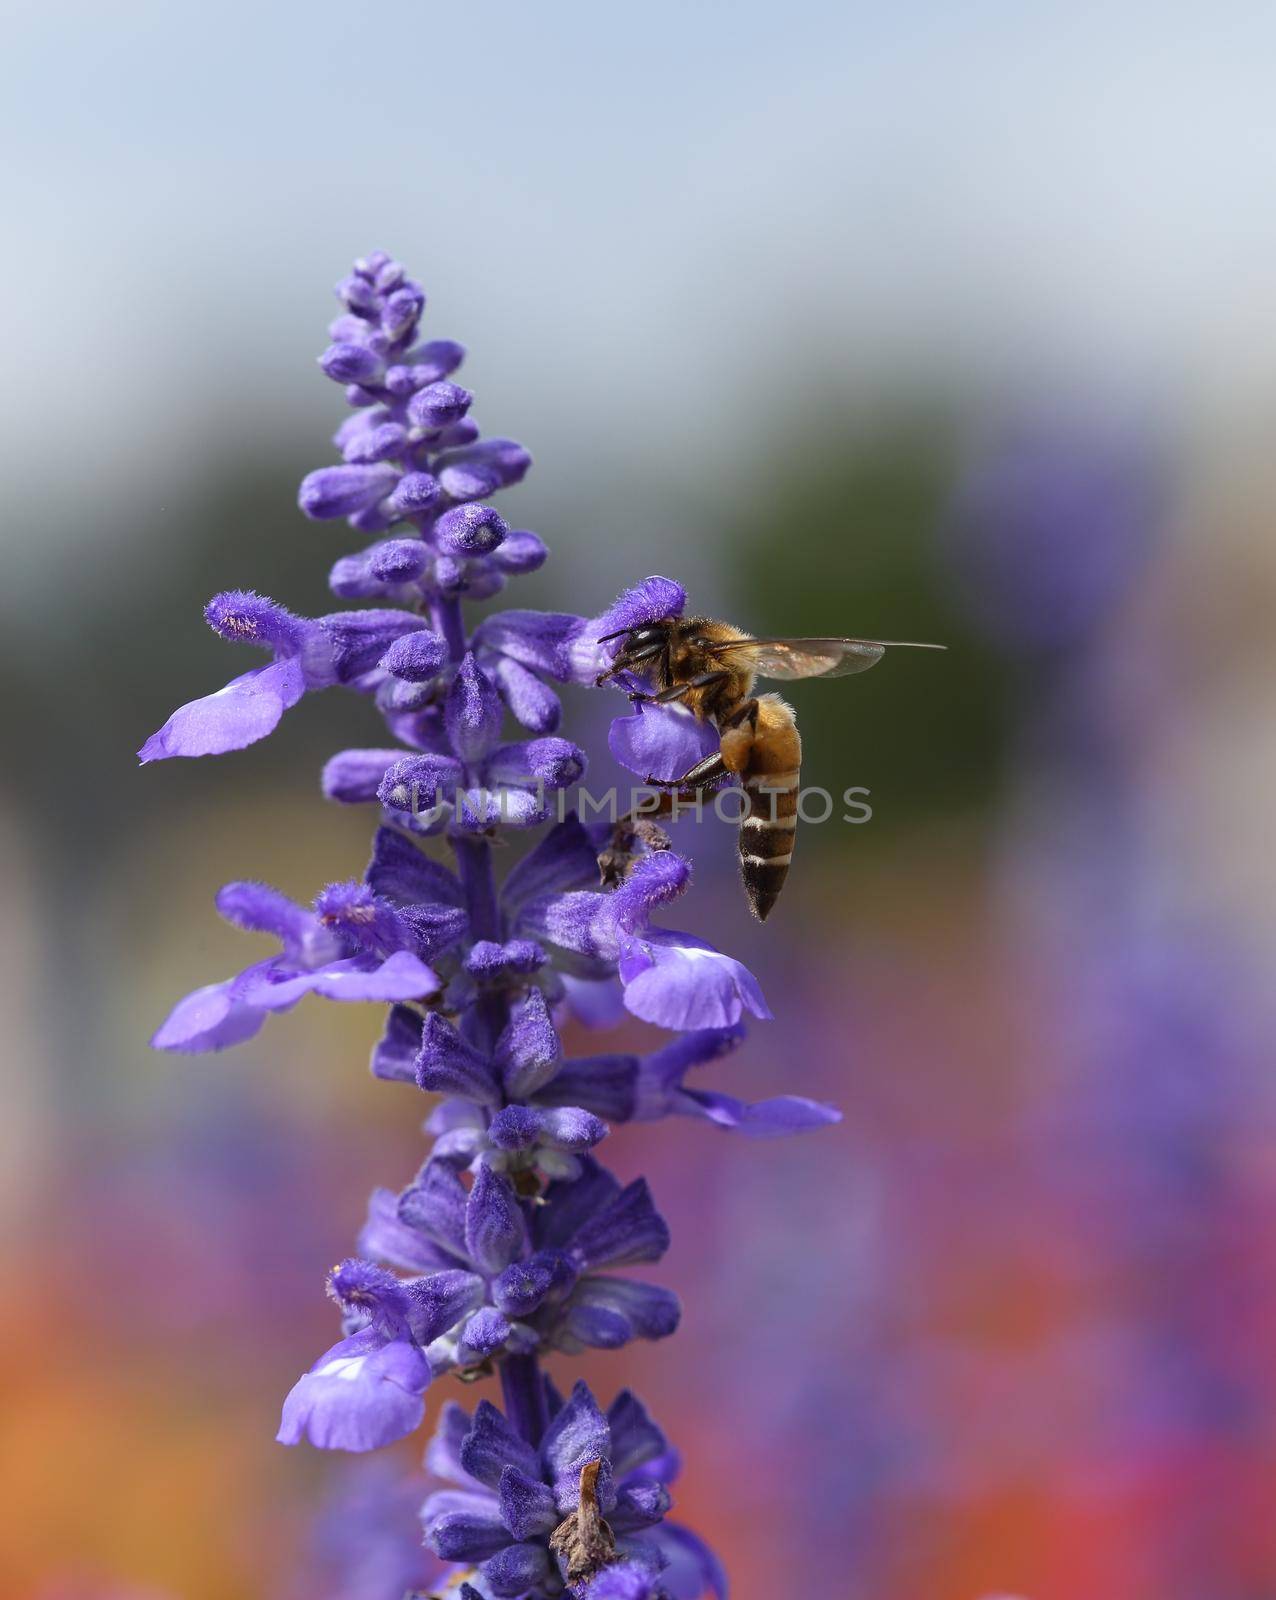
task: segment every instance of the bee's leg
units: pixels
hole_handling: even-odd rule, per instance
[[[720,752],[716,752],[696,764],[679,778],[671,780],[646,779],[647,786],[661,790],[652,807],[644,805],[620,818],[613,826],[610,841],[598,856],[601,883],[605,887],[615,887],[628,872],[635,858],[636,847],[640,845],[649,851],[668,850],[672,843],[654,819],[667,817],[677,819],[679,805],[698,803],[700,792],[729,774]]]
[[[681,698],[691,691],[711,687],[726,681],[731,675],[721,669],[701,674],[689,680],[674,685],[655,694],[633,693],[629,698],[633,703],[654,704],[669,704]]]
[[[704,758],[679,778],[664,780],[648,777],[644,780],[648,787],[679,791],[686,790],[688,794],[676,794],[669,798],[675,801],[694,798],[695,792],[727,776],[728,770],[721,753],[717,751]]]
[[[759,712],[759,703],[756,697],[742,701],[722,723],[723,728],[735,728],[747,724],[751,732],[756,731]]]

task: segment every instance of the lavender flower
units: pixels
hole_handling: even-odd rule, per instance
[[[594,1155],[613,1124],[685,1114],[754,1137],[806,1130],[837,1119],[833,1109],[790,1095],[752,1105],[685,1080],[739,1044],[744,1014],[770,1016],[756,979],[736,960],[655,918],[688,889],[690,863],[670,850],[639,851],[618,886],[600,886],[599,833],[567,814],[496,884],[493,838],[550,823],[548,797],[577,783],[586,754],[560,733],[560,684],[590,684],[613,660],[615,630],[681,613],[686,595],[671,579],[647,578],[598,616],[506,610],[468,627],[460,602],[485,599],[546,558],[540,539],[510,526],[485,500],[523,477],[531,458],[515,442],[480,437],[469,392],[453,380],[464,351],[449,340],[418,341],[424,293],[388,255],[374,254],[337,287],[343,306],[320,364],[354,411],[334,437],[343,462],[308,474],[298,499],[308,518],[346,523],[375,542],[335,561],[329,583],[337,597],[383,604],[306,619],[247,591],[216,596],[205,615],[220,635],[269,649],[273,660],[179,710],[141,750],[143,761],[240,749],[269,733],[303,693],[341,685],[369,698],[385,722],[385,742],[336,754],[323,770],[322,791],[338,803],[375,805],[381,821],[363,881],[328,885],[309,909],[260,884],[228,884],[217,901],[229,921],[279,937],[280,953],[182,999],[152,1041],[161,1049],[204,1052],[240,1042],[304,996],[380,1001],[390,1008],[370,1065],[375,1076],[440,1097],[427,1125],[435,1141],[416,1179],[403,1190],[376,1189],[356,1255],[332,1270],[327,1291],[343,1313],[342,1337],[297,1381],[284,1404],[279,1439],[359,1452],[385,1445],[420,1426],[428,1385],[451,1371],[471,1379],[499,1371],[505,1411],[484,1400],[472,1419],[449,1405],[428,1464],[466,1487],[434,1494],[425,1509],[427,1544],[445,1561],[476,1569],[459,1584],[464,1600],[572,1595],[602,1600],[687,1600],[726,1589],[719,1564],[694,1534],[663,1521],[677,1461],[637,1400],[623,1394],[604,1416],[583,1384],[564,1405],[538,1370],[543,1355],[668,1337],[680,1319],[676,1296],[627,1272],[664,1255],[670,1234],[643,1180],[623,1188]],[[670,707],[618,718],[611,747],[637,771],[681,768],[712,732]],[[564,1055],[558,1028],[569,1013],[593,1024],[616,1015],[616,1004],[682,1036],[648,1054]],[[451,866],[425,852],[431,838],[447,844]],[[506,737],[508,713],[531,737]]]

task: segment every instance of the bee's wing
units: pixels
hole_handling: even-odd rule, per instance
[[[842,677],[865,671],[879,663],[888,648],[916,648],[941,649],[945,646],[918,643],[873,641],[853,638],[776,638],[730,640],[713,646],[712,653],[718,657],[738,651],[747,653],[750,664],[758,676],[780,681],[819,677]]]

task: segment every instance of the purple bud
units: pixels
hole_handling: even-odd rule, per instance
[[[351,515],[348,519],[350,526],[362,532],[373,534],[386,532],[397,518],[386,512],[382,505],[373,504]]]
[[[586,757],[580,747],[562,738],[551,736],[505,745],[493,752],[489,765],[489,777],[497,783],[524,784],[540,783],[551,789],[564,788],[579,780],[586,768]]]
[[[465,356],[465,347],[455,341],[436,340],[427,342],[410,352],[407,359],[412,365],[414,387],[423,387],[448,376],[460,366]]]
[[[380,321],[381,330],[393,341],[397,342],[409,334],[420,316],[425,304],[425,296],[418,286],[406,283],[386,297],[382,307]]]
[[[374,270],[374,287],[382,294],[388,293],[405,280],[405,269],[399,262],[388,258]]]
[[[476,420],[467,415],[439,432],[433,441],[433,448],[437,451],[462,447],[474,443],[479,439],[481,430]]]
[[[407,446],[407,431],[398,423],[384,423],[377,426],[357,430],[343,443],[342,450],[345,461],[355,464],[368,464],[391,460],[403,454]]]
[[[541,1111],[541,1137],[545,1142],[570,1153],[582,1153],[600,1142],[608,1132],[607,1125],[597,1116],[579,1107],[566,1106]]]
[[[526,1241],[524,1220],[514,1191],[507,1180],[483,1164],[476,1174],[466,1207],[466,1241],[468,1254],[479,1270],[490,1276],[503,1271],[522,1250]]]
[[[389,253],[382,250],[376,250],[363,257],[356,259],[353,265],[353,272],[371,282],[383,265],[391,260]]]
[[[407,757],[395,763],[386,773],[376,793],[380,802],[391,809],[406,812],[432,809],[444,795],[448,796],[459,785],[461,774],[460,764],[450,757],[432,754],[421,754]]]
[[[500,1089],[493,1071],[487,1060],[461,1038],[460,1034],[439,1013],[432,1013],[425,1019],[420,1050],[415,1063],[416,1082],[425,1091],[459,1096],[483,1104],[496,1104],[500,1097]]]
[[[384,364],[366,345],[347,342],[339,342],[331,344],[318,359],[321,367],[327,376],[337,382],[362,384],[376,381],[380,376]]]
[[[380,665],[388,672],[411,683],[427,682],[437,676],[447,659],[447,647],[443,639],[425,628],[395,640],[381,659]]]
[[[335,294],[347,307],[351,311],[363,317],[369,317],[373,313],[376,303],[376,296],[369,282],[357,274],[341,280],[335,287]]]
[[[329,1275],[327,1286],[328,1293],[345,1311],[363,1315],[370,1324],[387,1333],[397,1332],[405,1328],[410,1303],[406,1289],[392,1273],[360,1258],[349,1258],[335,1267]]]
[[[330,323],[327,330],[330,338],[334,343],[350,343],[359,344],[365,341],[369,330],[366,320],[350,313],[343,313]]]
[[[457,1346],[457,1361],[462,1366],[476,1365],[491,1356],[505,1344],[512,1331],[508,1322],[494,1307],[483,1307],[472,1315],[464,1325]],[[498,1592],[514,1597],[523,1591],[506,1589]]]
[[[356,881],[330,883],[315,898],[315,910],[323,925],[348,938],[364,949],[378,953],[408,948],[413,942],[410,933],[395,909],[375,895],[366,884]]]
[[[512,1099],[522,1099],[534,1093],[554,1076],[562,1059],[562,1048],[543,994],[538,988],[531,988],[522,1002],[514,1010],[496,1045],[495,1054],[507,1095]]]
[[[570,1293],[578,1278],[578,1273],[567,1257],[560,1252],[542,1252],[526,1261],[513,1263],[492,1284],[493,1301],[506,1316],[520,1318],[528,1317],[549,1297],[560,1300]]]
[[[329,759],[322,771],[321,788],[326,798],[345,803],[365,803],[376,799],[379,787],[389,767],[403,757],[400,749],[350,749],[338,753]]]
[[[445,380],[428,385],[415,394],[408,404],[408,415],[413,424],[424,431],[432,433],[460,419],[472,403],[472,393],[460,386]]]
[[[319,469],[308,474],[300,486],[298,501],[302,513],[315,520],[324,520],[351,515],[374,505],[393,491],[400,475],[387,465],[365,466],[346,465]]]
[[[517,1540],[526,1540],[551,1533],[560,1520],[552,1492],[544,1482],[511,1464],[503,1466],[499,1483],[499,1498],[501,1518]]]
[[[403,398],[413,393],[418,385],[414,380],[412,367],[401,364],[396,364],[387,368],[383,381],[384,387],[397,398]]]
[[[459,500],[473,500],[518,482],[524,477],[531,463],[531,457],[525,448],[513,440],[496,438],[445,455],[436,463],[440,480],[449,494]]]
[[[430,564],[432,552],[420,539],[406,537],[381,541],[356,554],[339,558],[330,571],[329,586],[340,598],[359,599],[385,593],[390,588],[413,582],[422,575]]]
[[[440,594],[451,596],[458,594],[467,587],[468,564],[464,559],[449,555],[440,555],[434,563],[434,586]]]
[[[493,1145],[502,1150],[515,1152],[529,1149],[537,1143],[541,1134],[543,1114],[530,1106],[522,1105],[510,1105],[497,1112],[489,1126],[488,1135]]]
[[[407,583],[419,578],[429,565],[430,551],[420,539],[401,538],[384,541],[367,551],[369,568],[372,575],[388,583]]]
[[[466,972],[479,981],[498,981],[511,974],[526,977],[540,969],[548,959],[544,950],[531,939],[513,939],[502,945],[489,939],[476,941],[465,957],[464,964]]]
[[[348,405],[355,408],[366,407],[380,404],[382,397],[376,390],[366,388],[357,384],[351,384],[344,389],[344,397]]]
[[[445,712],[447,731],[453,748],[463,761],[473,764],[484,759],[499,738],[503,714],[502,702],[489,678],[477,667],[472,653],[467,653],[458,667],[447,697]]]
[[[508,532],[508,526],[498,512],[488,506],[468,504],[448,510],[437,521],[433,530],[434,539],[440,550],[460,557],[491,553],[502,543]]]
[[[316,620],[331,641],[334,665],[338,682],[349,683],[375,668],[393,641],[401,636],[424,629],[421,618],[409,611],[387,609],[383,610],[355,610],[329,614]]]
[[[503,574],[492,567],[488,558],[478,558],[470,564],[464,578],[464,591],[468,599],[475,601],[490,598],[502,590],[507,580]]]
[[[524,1542],[511,1544],[484,1563],[483,1577],[494,1596],[521,1596],[530,1592],[541,1592],[541,1585],[550,1576],[551,1565],[549,1552],[543,1543]],[[556,1566],[554,1572],[555,1583],[561,1582]]]
[[[284,941],[303,942],[314,928],[314,918],[307,908],[299,906],[280,891],[268,885],[250,881],[235,881],[222,886],[216,897],[217,910],[226,920],[247,931],[274,933]]]
[[[410,1303],[409,1319],[413,1334],[422,1345],[429,1344],[483,1304],[485,1283],[477,1275],[457,1270],[445,1270],[409,1282],[405,1287]]]
[[[493,558],[502,571],[513,574],[525,574],[536,570],[547,560],[548,550],[542,540],[534,533],[527,530],[511,530]]]
[[[287,653],[294,653],[303,646],[306,625],[276,602],[250,591],[223,591],[208,601],[204,614],[209,626],[222,637],[235,642],[253,643]]]
[[[403,517],[415,516],[429,511],[440,498],[440,485],[434,476],[427,472],[415,471],[406,474],[400,479],[390,499],[390,505],[394,512]]]

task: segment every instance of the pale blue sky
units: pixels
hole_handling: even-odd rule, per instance
[[[3,190],[7,445],[11,600],[80,550],[94,513],[124,521],[145,465],[163,493],[185,481],[213,437],[230,447],[273,429],[322,438],[335,398],[308,368],[330,309],[325,291],[352,255],[382,244],[409,262],[431,291],[435,330],[465,339],[485,425],[526,438],[563,495],[644,485],[670,516],[698,473],[729,474],[735,438],[834,380],[873,397],[929,371],[986,383],[1052,374],[1224,405],[1271,378],[1276,304],[1276,121],[1269,110],[1276,13],[1269,5],[1007,4],[585,5],[180,4],[3,5],[2,123],[11,155]]]

